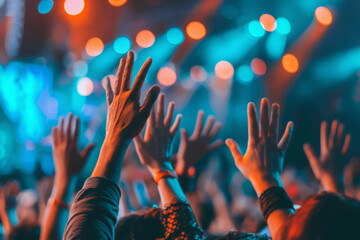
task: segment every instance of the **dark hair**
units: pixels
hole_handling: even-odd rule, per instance
[[[121,218],[118,222],[116,226],[115,233],[115,240],[140,240],[144,239],[149,240],[154,240],[157,238],[164,238],[164,228],[161,222],[161,209],[155,208],[151,208],[150,210],[133,213],[125,217]]]
[[[320,240],[324,239],[328,240],[337,239],[360,239],[360,203],[354,199],[341,195],[328,192],[317,193],[308,198],[301,207],[288,221],[281,230],[279,234],[280,239],[313,239]]]
[[[8,238],[10,240],[38,240],[40,237],[40,226],[34,225],[20,225],[15,227],[11,230],[11,231]]]
[[[231,231],[227,233],[228,234],[222,236],[208,235],[206,239],[209,240],[237,240],[241,239],[252,240],[268,240],[272,239],[270,238],[266,235],[259,235],[251,233],[242,232],[238,231]]]

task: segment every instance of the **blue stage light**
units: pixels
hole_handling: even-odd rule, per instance
[[[38,6],[38,9],[39,13],[44,14],[46,14],[50,12],[53,7],[54,2],[52,1],[54,0],[41,0],[41,1]]]
[[[276,19],[277,27],[276,31],[280,33],[285,35],[289,34],[291,30],[291,26],[289,21],[286,18],[280,17]]]
[[[177,45],[181,44],[184,40],[184,35],[181,29],[180,29],[176,27],[171,27],[166,33],[167,40],[172,44]]]
[[[120,54],[124,54],[130,50],[131,48],[131,41],[128,37],[124,36],[122,36],[118,38],[114,41],[114,48],[116,52]]]
[[[248,25],[248,30],[250,34],[254,37],[260,38],[260,37],[264,36],[265,32],[264,28],[263,28],[258,20],[253,20],[255,21],[251,21]]]
[[[252,81],[254,77],[254,74],[250,66],[248,65],[241,65],[237,70],[237,74],[238,78],[241,83],[248,83]]]

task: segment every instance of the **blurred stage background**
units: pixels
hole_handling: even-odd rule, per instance
[[[207,115],[214,114],[224,125],[220,135],[223,139],[231,137],[238,141],[244,151],[247,140],[246,104],[252,100],[258,105],[261,97],[268,96],[272,102],[277,101],[282,105],[282,123],[291,120],[295,123],[294,137],[285,160],[286,164],[300,168],[307,167],[307,162],[301,146],[309,140],[315,147],[319,147],[320,121],[338,119],[345,123],[347,130],[353,135],[349,151],[354,155],[359,154],[360,134],[359,122],[360,94],[359,76],[360,64],[360,1],[356,0],[250,0],[38,0],[0,0],[0,175],[4,178],[11,176],[21,176],[25,185],[29,186],[34,184],[33,176],[51,175],[54,171],[52,160],[50,130],[59,117],[71,111],[81,117],[82,145],[90,141],[95,142],[97,146],[82,176],[88,177],[94,165],[104,136],[106,113],[107,109],[103,84],[103,78],[111,73],[113,81],[120,58],[130,49],[134,50],[136,58],[135,72],[148,57],[153,57],[153,63],[145,85],[159,84],[166,94],[166,101],[176,101],[176,112],[184,114],[182,126],[192,132],[198,110],[203,109]],[[221,160],[218,168],[233,172],[233,161],[227,149],[222,146],[216,154]]]

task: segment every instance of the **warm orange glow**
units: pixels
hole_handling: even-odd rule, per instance
[[[169,86],[173,85],[176,81],[177,76],[176,75],[175,71],[169,67],[164,67],[160,69],[157,74],[157,78],[160,84],[161,84],[164,86]]]
[[[97,56],[102,53],[103,49],[104,49],[104,45],[101,39],[96,37],[89,39],[86,44],[85,48],[86,52],[89,56]]]
[[[188,170],[188,176],[190,177],[194,177],[196,173],[196,171],[194,167],[192,165]]]
[[[262,26],[266,31],[271,32],[275,30],[277,26],[276,21],[276,20],[272,15],[268,14],[263,14],[260,18],[259,20]]]
[[[315,12],[315,16],[318,22],[323,25],[327,26],[331,24],[332,22],[332,14],[330,10],[324,7],[318,7]]]
[[[108,0],[108,1],[112,6],[119,7],[123,5],[128,1],[126,0]]]
[[[234,69],[230,62],[225,61],[221,61],[217,63],[215,67],[215,72],[218,78],[225,80],[232,78],[234,74]]]
[[[251,62],[251,68],[253,72],[257,75],[264,75],[266,73],[267,69],[266,63],[261,59],[259,58],[254,58]]]
[[[145,48],[151,47],[153,45],[155,41],[155,37],[153,33],[151,31],[147,30],[141,30],[136,36],[136,42],[140,47]]]
[[[84,0],[65,0],[64,4],[64,8],[67,14],[72,15],[76,15],[80,14],[83,10],[85,6],[85,4]]]
[[[292,54],[287,54],[283,56],[282,61],[282,65],[285,70],[290,73],[296,73],[298,71],[299,65],[298,59]]]
[[[203,38],[206,34],[206,30],[205,26],[201,23],[196,21],[193,21],[188,24],[186,28],[186,32],[191,39],[198,40]]]

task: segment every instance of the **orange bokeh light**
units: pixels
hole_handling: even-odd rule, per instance
[[[65,0],[64,4],[64,8],[67,14],[72,15],[76,15],[80,14],[83,10],[85,6],[85,4],[84,0]]]
[[[299,63],[297,58],[292,54],[285,54],[282,59],[282,65],[285,70],[290,73],[296,73],[298,71],[299,67]]]
[[[203,38],[206,34],[206,30],[205,26],[201,23],[196,21],[193,21],[188,24],[186,28],[186,32],[191,39],[198,40]]]
[[[218,78],[225,80],[232,78],[234,74],[234,69],[230,62],[225,61],[221,61],[217,63],[215,67],[215,72]]]
[[[92,37],[94,38],[89,39],[86,44],[85,48],[86,52],[89,56],[97,56],[101,54],[104,48],[104,45],[101,39],[97,37]]]
[[[126,0],[108,0],[108,1],[111,5],[115,7],[119,7],[123,5],[128,1]]]
[[[164,67],[160,69],[157,74],[157,78],[160,84],[161,84],[164,86],[169,86],[173,85],[176,81],[177,76],[176,75],[175,71],[169,67]]]
[[[260,18],[259,20],[262,26],[266,31],[271,32],[275,30],[277,26],[276,20],[272,15],[268,14],[263,14]]]
[[[153,45],[155,41],[155,37],[153,33],[151,31],[147,30],[141,30],[136,36],[136,42],[140,47],[145,48],[151,47]]]
[[[315,12],[315,16],[318,22],[323,25],[327,26],[331,24],[332,22],[332,14],[330,10],[324,7],[318,7]]]
[[[261,59],[259,58],[254,58],[251,62],[251,68],[253,72],[257,75],[264,75],[266,73],[267,69],[266,63]]]

